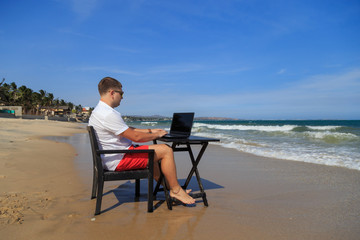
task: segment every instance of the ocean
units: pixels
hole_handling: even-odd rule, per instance
[[[192,130],[192,135],[219,138],[222,142],[213,144],[221,145],[226,148],[231,148],[243,152],[254,154],[260,156],[296,161],[306,162],[334,166],[338,166],[353,169],[360,170],[360,120],[279,120],[268,121],[262,120],[230,120],[212,121],[195,121]],[[148,122],[128,122],[130,126],[142,128],[161,128],[169,131],[171,121],[158,121]]]

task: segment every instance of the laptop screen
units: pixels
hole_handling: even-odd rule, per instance
[[[172,123],[170,131],[170,134],[180,134],[189,135],[191,134],[192,124],[193,126],[194,113],[174,113],[173,116]]]

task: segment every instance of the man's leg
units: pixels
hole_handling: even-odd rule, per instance
[[[154,149],[155,151],[154,165],[158,165],[158,161],[162,160],[161,161],[161,170],[165,176],[170,188],[170,196],[175,198],[186,204],[194,204],[195,200],[191,197],[183,190],[178,182],[176,171],[176,167],[173,152],[171,148],[165,144],[156,144],[154,145],[149,145],[149,149]],[[159,171],[154,169],[155,171],[155,175],[157,174],[156,171]]]
[[[160,176],[160,171],[159,166],[157,161],[155,161],[154,164],[154,178],[158,183]]]

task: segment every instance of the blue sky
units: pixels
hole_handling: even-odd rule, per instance
[[[249,0],[207,1],[185,0],[181,1],[155,0],[151,1],[137,0],[52,0],[24,1],[1,0],[0,5],[0,78],[6,77],[6,82],[16,82],[18,86],[25,85],[35,91],[43,89],[61,99],[85,106],[95,106],[98,101],[97,84],[103,76],[111,76],[122,82],[125,92],[124,99],[118,110],[124,115],[151,115],[156,114],[170,116],[175,111],[195,111],[197,116],[232,117],[246,119],[360,119],[360,1],[306,0],[293,1],[285,0],[253,1]]]

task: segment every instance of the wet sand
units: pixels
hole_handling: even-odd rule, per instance
[[[198,200],[196,207],[175,206],[172,212],[168,210],[161,194],[155,202],[158,206],[153,213],[146,213],[146,181],[142,181],[142,194],[138,202],[134,201],[134,183],[129,181],[106,183],[101,215],[94,217],[95,200],[90,200],[92,174],[90,148],[84,126],[79,124],[36,120],[0,119],[0,239],[141,239],[360,239],[360,171],[342,168],[259,157],[210,144],[199,166],[199,170],[208,197],[209,207],[204,207],[202,201]],[[179,180],[184,181],[190,168],[190,161],[186,153],[175,153]],[[194,178],[189,186],[196,192],[198,187]],[[40,138],[44,136],[53,136],[51,141]]]

